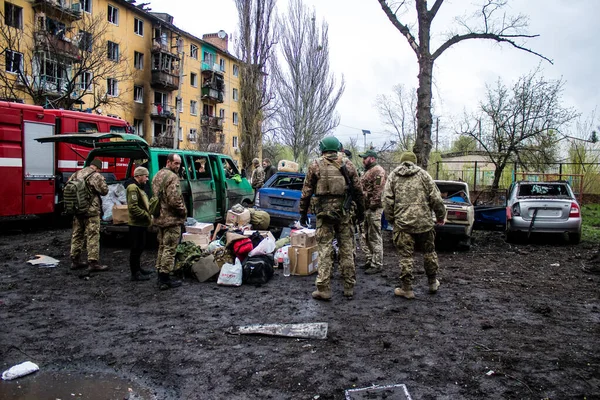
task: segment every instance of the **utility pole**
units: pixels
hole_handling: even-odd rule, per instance
[[[439,117],[437,117],[436,120],[436,142],[435,151],[438,152],[439,136]]]
[[[371,134],[370,130],[367,130],[363,129],[362,131],[364,139],[364,151],[367,151],[366,144],[366,136],[367,134]]]
[[[183,48],[182,43],[180,47],[179,39],[177,47],[178,51],[181,55],[179,66],[179,70],[178,89],[176,101],[176,120],[175,125],[176,131],[174,137],[173,148],[178,150],[179,146],[180,118],[180,106],[179,102],[181,102],[181,106],[183,106],[182,100],[182,84],[184,73],[183,75],[185,52],[181,49]],[[183,137],[183,131],[182,133],[182,139]]]

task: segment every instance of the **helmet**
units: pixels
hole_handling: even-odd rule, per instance
[[[342,147],[342,146],[339,140],[335,137],[331,136],[332,137],[326,137],[322,139],[319,143],[319,148],[321,152],[332,151],[339,151]]]

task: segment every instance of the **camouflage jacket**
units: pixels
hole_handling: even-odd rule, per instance
[[[160,215],[154,221],[154,225],[161,227],[170,227],[184,224],[187,216],[187,212],[181,191],[179,177],[172,171],[167,168],[162,168],[155,176],[152,181],[153,196],[159,196],[161,205],[160,208]],[[164,191],[160,190],[164,183]]]
[[[146,194],[137,183],[132,183],[127,186],[127,200],[129,220],[128,225],[134,226],[147,227],[151,225],[152,219],[149,210],[149,202]]]
[[[362,187],[355,167],[351,161],[345,157],[340,159],[337,152],[326,152],[320,157],[310,163],[304,182],[299,208],[300,214],[307,214],[308,210],[319,179],[323,179],[320,173],[319,160],[327,160],[333,163],[340,169],[345,164],[356,198],[353,199],[359,209],[364,209],[364,201]],[[322,199],[317,198],[315,203],[316,209],[312,212],[319,213],[318,208],[324,205],[317,203],[329,202],[328,206],[338,210],[342,210],[345,197],[336,197],[338,198]]]
[[[445,218],[446,212],[439,190],[430,175],[424,170],[410,162],[404,162],[390,173],[384,190],[383,201],[385,215],[387,220],[394,225],[394,229],[410,233],[422,233],[431,230],[435,224],[433,213],[438,221]]]
[[[379,165],[373,162],[367,169],[365,173],[361,178],[361,182],[365,199],[365,207],[368,209],[374,210],[382,207],[382,195],[386,181],[386,171]]]
[[[86,217],[99,216],[101,212],[101,201],[100,196],[105,196],[108,192],[108,187],[104,178],[100,173],[96,172],[90,167],[88,166],[74,173],[69,179],[84,179],[88,177],[86,181],[88,187],[92,193],[93,196],[92,201],[87,213],[85,215]]]
[[[256,168],[255,168],[252,173],[251,182],[252,188],[256,190],[260,189],[264,184],[265,180],[265,174],[264,169],[260,166]]]

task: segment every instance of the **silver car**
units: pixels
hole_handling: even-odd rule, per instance
[[[506,230],[506,237],[509,242],[517,241],[519,235],[542,232],[547,233],[568,233],[569,241],[574,244],[579,243],[581,239],[582,221],[580,207],[570,186],[566,181],[543,182],[529,181],[517,181],[510,186],[508,194],[506,212],[507,219]]]

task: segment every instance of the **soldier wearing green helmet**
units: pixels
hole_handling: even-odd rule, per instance
[[[306,226],[308,209],[311,199],[314,195],[313,211],[317,218],[316,225],[317,229],[316,234],[318,249],[319,265],[316,283],[316,291],[312,292],[312,297],[318,300],[331,300],[331,280],[333,265],[333,239],[338,237],[340,270],[344,283],[343,295],[348,299],[353,298],[356,279],[353,253],[354,247],[350,210],[346,208],[349,193],[352,192],[357,196],[353,199],[357,206],[357,220],[364,219],[364,206],[362,190],[356,168],[348,158],[340,156],[339,152],[342,148],[340,141],[334,137],[330,136],[322,139],[318,144],[322,155],[309,164],[303,187],[300,203],[301,224]]]

